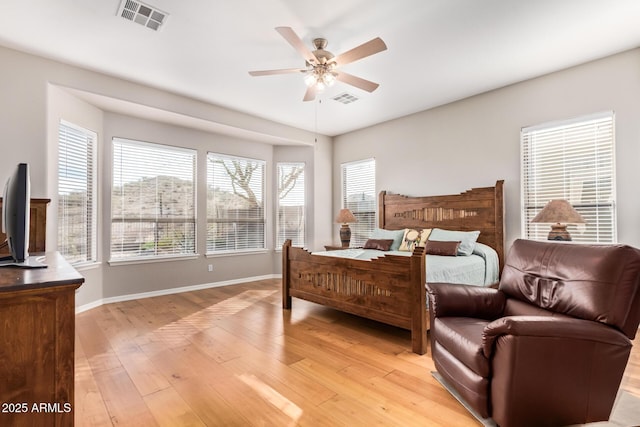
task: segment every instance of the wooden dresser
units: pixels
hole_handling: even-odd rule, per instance
[[[47,206],[51,199],[31,199],[30,204],[30,210],[29,253],[36,253],[45,252],[46,230],[46,220]],[[8,247],[0,248],[0,257],[8,255]],[[0,244],[5,241],[6,237],[5,234],[0,231]],[[0,212],[2,212],[3,204],[2,198],[0,196]],[[2,215],[0,215],[0,226],[2,223]],[[1,225],[0,230],[2,230]]]
[[[84,282],[84,278],[58,253],[47,253],[44,257],[47,268],[30,270],[11,267],[0,267],[0,335],[2,342],[0,349],[0,426],[72,426],[74,421],[73,407],[74,401],[74,350],[75,328],[75,290]]]
[[[24,269],[6,266],[0,268],[0,426],[74,426],[74,350],[75,328],[75,290],[84,282],[84,278],[58,253],[40,254],[48,267],[40,269]],[[32,199],[31,218],[31,238],[39,241],[28,248],[31,256],[44,249],[44,232],[46,228],[46,203],[35,203]],[[45,213],[41,216],[34,218],[34,208],[37,213]]]

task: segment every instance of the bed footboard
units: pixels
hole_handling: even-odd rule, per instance
[[[425,354],[427,349],[426,335],[427,329],[426,293],[425,289],[426,277],[424,248],[417,248],[410,257],[396,256],[390,255],[371,260],[348,259],[314,255],[302,248],[293,247],[288,239],[283,246],[283,286],[282,293],[284,309],[292,309],[292,297],[303,299],[384,323],[410,330],[412,339],[412,351],[418,354]]]

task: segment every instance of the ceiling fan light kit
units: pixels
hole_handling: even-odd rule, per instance
[[[302,55],[305,60],[306,67],[299,69],[286,69],[255,71],[250,71],[249,75],[256,76],[297,73],[304,73],[304,81],[308,88],[302,101],[312,101],[317,93],[334,84],[337,80],[372,93],[379,85],[375,83],[342,71],[336,71],[339,67],[374,54],[378,53],[388,48],[380,38],[373,39],[342,54],[335,56],[324,48],[329,44],[325,38],[317,38],[312,41],[315,48],[313,52],[306,48],[303,42],[295,32],[289,27],[277,27],[276,29],[291,46]]]
[[[320,65],[313,68],[308,69],[305,75],[304,80],[307,86],[311,86],[316,85],[318,91],[322,91],[326,87],[332,86],[335,83],[337,74],[333,70],[333,63],[328,66],[324,66]]]

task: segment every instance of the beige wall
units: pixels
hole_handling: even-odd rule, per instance
[[[335,206],[340,206],[340,163],[372,157],[376,158],[376,186],[378,191],[383,190],[411,195],[432,195],[456,193],[474,187],[493,185],[497,179],[505,179],[506,233],[507,246],[521,235],[520,194],[520,158],[519,135],[521,127],[603,111],[615,110],[616,130],[617,214],[619,241],[640,247],[640,199],[637,195],[637,184],[640,179],[640,51],[636,49],[566,70],[490,92],[334,138],[333,201]]]
[[[125,265],[104,265],[104,297],[108,298],[131,294],[150,292],[179,287],[226,281],[246,277],[261,277],[273,274],[272,267],[273,251],[252,254],[206,258],[206,203],[197,203],[197,221],[196,252],[201,255],[195,260],[180,260],[156,263]],[[197,150],[197,200],[206,200],[206,157],[208,152],[242,156],[266,161],[265,175],[269,178],[273,173],[273,153],[274,149],[272,145],[184,128],[113,113],[105,113],[104,122],[104,143],[101,152],[104,186],[102,201],[103,227],[102,252],[108,256],[110,239],[109,213],[111,209],[109,188],[112,181],[111,159],[112,155],[112,139],[116,137],[194,149]],[[273,248],[273,221],[267,216],[266,233],[266,243],[268,248]],[[273,186],[268,184],[265,189],[265,208],[268,213],[272,207]],[[208,273],[207,264],[213,264],[213,271]]]
[[[205,258],[205,204],[198,206],[198,257],[194,259],[157,263],[112,266],[108,263],[111,166],[111,138],[116,136],[198,149],[198,197],[205,198],[206,151],[211,151],[267,160],[267,177],[275,172],[273,162],[279,158],[293,160],[298,157],[313,165],[309,199],[309,211],[312,218],[323,217],[327,205],[315,206],[313,192],[318,187],[325,189],[318,199],[331,201],[331,184],[330,163],[332,148],[331,138],[319,137],[317,143],[305,147],[277,146],[259,141],[262,134],[266,142],[278,139],[311,143],[317,136],[311,133],[145,86],[5,48],[0,47],[0,127],[4,134],[0,142],[0,182],[4,182],[17,163],[28,162],[31,168],[32,196],[51,198],[53,202],[48,211],[47,250],[55,250],[57,222],[56,214],[57,128],[61,118],[97,132],[99,141],[99,239],[99,264],[88,269],[80,269],[86,280],[77,295],[76,304],[84,307],[132,295],[160,292],[180,287],[234,282],[247,278],[267,276],[279,273],[279,255],[273,248],[273,217],[267,218],[267,233],[268,251],[248,255]],[[224,129],[233,129],[233,136],[162,123],[101,110],[88,102],[77,98],[71,89],[98,94],[190,117],[212,121]],[[309,229],[309,243],[313,246],[316,233],[322,238],[330,233],[330,219],[316,219]],[[267,210],[273,209],[273,181],[267,179]],[[207,264],[214,264],[213,272],[207,272]],[[238,135],[246,131],[247,138]]]
[[[87,129],[94,130],[97,134],[98,147],[103,145],[103,127],[104,113],[99,109],[69,94],[55,85],[47,84],[47,165],[47,183],[57,183],[57,175],[58,125],[62,119]],[[76,298],[79,302],[99,301],[104,295],[102,270],[100,264],[81,270],[82,274],[85,278],[85,284],[79,288]],[[48,210],[49,222],[47,229],[47,248],[55,248],[57,244],[57,228],[54,227],[58,205],[55,195],[57,188],[53,185],[48,185],[47,195],[51,200]],[[97,178],[98,200],[98,212],[102,207],[100,196],[103,192],[103,164],[98,164]],[[98,231],[98,242],[102,241],[103,235],[103,226]],[[102,249],[98,247],[98,259],[102,259]],[[33,180],[34,169],[32,163],[31,174]]]
[[[314,235],[313,246],[308,246],[313,250],[323,250],[325,244],[331,244],[334,235],[333,222],[335,215],[332,199],[333,195],[332,176],[331,172],[332,168],[333,154],[333,140],[328,138],[319,137],[314,147],[314,177],[313,198],[314,217],[313,226],[313,231]]]
[[[75,88],[211,121],[271,137],[313,142],[314,134],[148,87],[0,47],[0,128],[4,131],[0,144],[0,183],[4,181],[18,162],[31,163],[32,197],[48,197],[54,200],[49,210],[48,250],[55,250],[55,193],[57,123],[63,118],[97,131],[100,143],[100,199],[101,227],[100,266],[82,272],[88,280],[78,294],[78,305],[97,303],[104,299],[193,285],[221,282],[279,273],[279,254],[272,250],[267,253],[231,257],[205,258],[202,234],[198,235],[199,258],[192,260],[110,267],[107,261],[111,137],[116,136],[189,146],[197,149],[199,154],[214,151],[267,159],[270,174],[276,161],[300,159],[313,165],[309,184],[309,246],[314,250],[337,239],[337,228],[331,221],[340,202],[340,163],[375,156],[377,163],[376,189],[415,195],[443,194],[463,191],[471,187],[491,185],[498,179],[505,179],[507,243],[520,236],[520,185],[519,132],[522,127],[607,110],[616,111],[618,229],[619,241],[640,246],[638,219],[640,200],[636,195],[637,167],[640,155],[640,50],[634,50],[580,66],[334,138],[321,137],[310,147],[275,146],[247,139],[175,126],[103,111],[69,94],[65,88]],[[204,159],[200,154],[199,181],[202,192]],[[274,238],[272,217],[268,225],[270,242]],[[199,226],[205,215],[200,207],[198,212]],[[205,267],[214,263],[214,271],[210,274]]]

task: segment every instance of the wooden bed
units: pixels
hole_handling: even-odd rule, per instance
[[[314,255],[305,249],[292,246],[290,239],[283,245],[283,309],[291,309],[293,296],[411,331],[412,351],[423,355],[427,349],[426,335],[428,327],[425,284],[426,280],[424,248],[416,248],[411,256],[388,255],[372,260],[363,260]],[[413,197],[380,193],[378,211],[380,228],[395,230],[407,228],[438,228],[465,231],[481,231],[478,241],[494,248],[498,255],[500,272],[504,262],[504,224],[503,181],[497,181],[494,187],[475,188],[460,194],[439,196]]]

